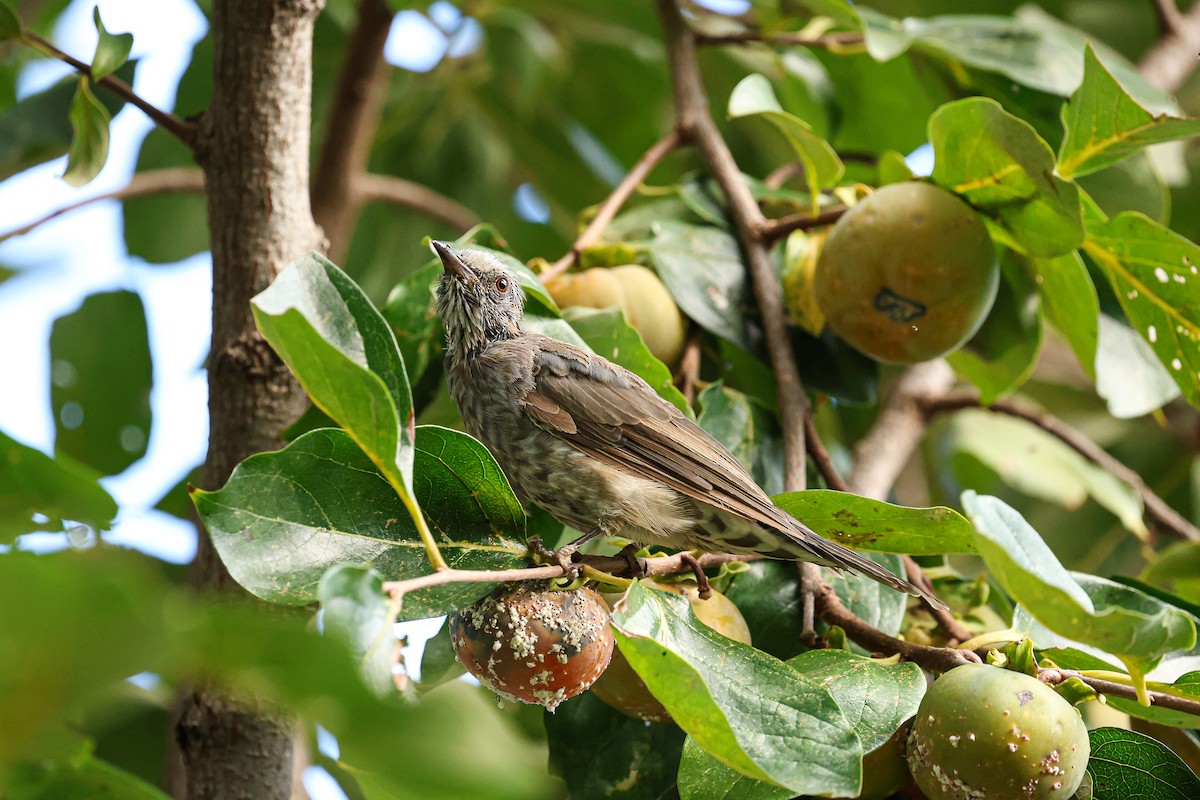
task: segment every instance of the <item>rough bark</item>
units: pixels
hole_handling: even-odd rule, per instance
[[[214,93],[196,144],[197,159],[204,169],[213,261],[213,331],[209,365],[210,440],[202,484],[209,489],[221,486],[237,463],[253,453],[279,447],[279,432],[304,409],[304,394],[253,325],[250,302],[290,261],[319,245],[321,237],[312,217],[309,198],[309,148],[313,25],[324,0],[216,0],[213,7]],[[233,698],[200,686],[183,699],[174,731],[182,774],[174,784],[187,799],[287,800],[292,783],[292,722],[262,713],[250,698]],[[206,537],[202,536],[191,579],[199,589],[238,591]]]

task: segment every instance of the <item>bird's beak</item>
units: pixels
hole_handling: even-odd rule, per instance
[[[431,246],[442,262],[445,271],[462,280],[474,278],[474,273],[451,247],[442,241],[431,241]]]

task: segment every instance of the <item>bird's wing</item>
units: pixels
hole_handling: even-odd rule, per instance
[[[523,409],[536,424],[584,452],[624,472],[661,482],[684,494],[780,532],[790,540],[792,554],[830,566],[855,569],[902,592],[924,597],[939,608],[942,602],[862,555],[825,539],[773,504],[739,461],[723,445],[660,396],[639,376],[594,354],[553,339],[530,336],[536,343],[532,389],[524,399]]]

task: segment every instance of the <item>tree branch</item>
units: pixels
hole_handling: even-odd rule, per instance
[[[808,402],[798,371],[786,324],[781,290],[767,248],[758,232],[765,220],[726,144],[709,113],[707,97],[695,58],[695,40],[674,0],[655,0],[663,31],[672,83],[678,130],[692,140],[727,199],[730,216],[745,255],[754,292],[763,322],[771,364],[779,385],[779,404],[785,451],[785,487],[790,490],[804,489],[806,476],[804,417]]]
[[[204,190],[204,174],[199,168],[172,168],[135,173],[125,186],[112,191],[84,199],[55,210],[27,224],[0,235],[0,242],[26,234],[60,216],[98,202],[110,200],[125,200],[157,194],[173,192],[199,193]]]
[[[798,32],[789,32],[766,34],[756,31],[747,31],[739,33],[712,35],[697,32],[693,34],[697,45],[702,46],[751,43],[757,42],[772,45],[800,46],[818,48],[825,48],[837,51],[851,45],[863,44],[866,40],[863,34],[856,32],[836,32],[814,37]]]
[[[1171,94],[1176,93],[1198,65],[1197,52],[1200,48],[1200,3],[1195,4],[1187,13],[1180,13],[1171,0],[1156,0],[1154,6],[1164,33],[1144,54],[1138,65],[1139,72],[1154,87]]]
[[[135,93],[130,85],[110,73],[96,82],[143,111],[146,115],[160,127],[172,134],[190,149],[194,148],[196,129],[194,124],[155,107]],[[41,51],[68,64],[82,74],[92,76],[90,66],[62,51],[43,38],[29,31],[23,31],[22,38]]]
[[[596,243],[622,206],[658,163],[668,154],[683,143],[685,139],[679,128],[675,128],[651,147],[628,172],[604,201],[593,218],[576,240],[569,251],[540,275],[542,281],[547,282],[565,272],[576,263],[582,250]]]
[[[1131,700],[1139,700],[1134,687],[1115,682],[1087,676],[1077,671],[1052,668],[1039,669],[1038,679],[1050,685],[1056,685],[1072,678],[1077,678],[1100,693]],[[1147,691],[1151,706],[1174,710],[1200,716],[1200,702],[1155,691]]]
[[[896,384],[871,429],[859,441],[854,449],[854,464],[849,476],[849,484],[856,494],[874,498],[885,498],[924,435],[927,419],[919,404],[920,399],[944,395],[953,385],[956,376],[944,361],[935,360],[910,367]]]
[[[966,409],[980,409],[1024,420],[1055,437],[1090,462],[1100,467],[1132,487],[1142,500],[1145,518],[1158,529],[1168,531],[1187,541],[1200,541],[1200,530],[1166,503],[1160,496],[1147,486],[1139,474],[1118,460],[1097,444],[1055,416],[1012,399],[998,401],[988,406],[982,405],[976,395],[960,393],[955,395],[927,396],[918,400],[922,412],[928,417],[945,412]]]
[[[806,230],[831,224],[835,222],[849,210],[846,205],[837,205],[826,208],[815,215],[803,214],[792,215],[776,219],[763,220],[758,227],[758,233],[765,242],[772,243],[796,230]]]
[[[384,57],[384,47],[389,33],[392,13],[383,0],[360,0],[357,23],[348,41],[331,109],[328,113],[324,139],[317,162],[311,193],[314,219],[322,228],[329,243],[328,254],[334,262],[341,262],[348,248],[363,201],[355,192],[355,181],[365,170],[385,99],[390,68]]]
[[[385,202],[418,211],[464,231],[480,223],[479,218],[467,207],[421,184],[394,176],[369,174],[359,175],[355,180],[354,192],[364,202]]]

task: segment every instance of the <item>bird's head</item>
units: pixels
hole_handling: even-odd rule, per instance
[[[519,321],[523,312],[525,297],[516,275],[495,257],[483,251],[470,249],[456,250],[439,240],[430,243],[445,268],[437,290],[437,308],[447,333],[447,355],[452,358],[462,358],[470,354],[480,352],[493,343],[519,334]]]

